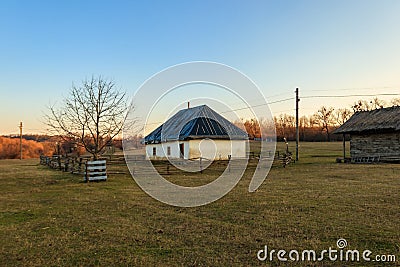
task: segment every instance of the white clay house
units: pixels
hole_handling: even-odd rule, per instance
[[[181,110],[174,115],[163,124],[157,128],[145,137],[146,153],[148,158],[153,159],[179,158],[186,159],[190,159],[207,158],[211,160],[215,159],[244,158],[246,157],[246,149],[248,137],[247,133],[230,122],[206,105]]]

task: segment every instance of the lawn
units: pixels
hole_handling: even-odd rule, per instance
[[[255,164],[251,165],[237,186],[223,198],[206,206],[191,208],[172,207],[154,200],[141,190],[129,175],[111,174],[107,182],[91,183],[82,183],[82,177],[50,169],[40,165],[38,160],[0,160],[0,265],[5,266],[226,266],[311,266],[338,266],[351,265],[347,262],[307,262],[283,263],[276,260],[272,262],[262,262],[257,259],[257,252],[266,245],[271,249],[300,250],[313,249],[317,251],[336,247],[336,240],[344,237],[348,243],[346,249],[371,250],[374,254],[395,254],[398,261],[388,266],[400,265],[400,164],[337,164],[334,159],[341,156],[342,143],[327,143],[302,143],[300,147],[300,161],[285,168],[278,166],[273,168],[261,187],[254,194],[247,191]],[[175,181],[197,184],[201,181],[209,181],[215,173],[209,170],[203,173],[168,178]],[[376,267],[376,263],[359,262],[352,265]],[[281,143],[278,148],[283,151]]]

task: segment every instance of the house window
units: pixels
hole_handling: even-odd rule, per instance
[[[156,156],[156,147],[153,147],[153,156]]]
[[[170,156],[171,154],[171,148],[169,145],[167,148],[167,155]]]

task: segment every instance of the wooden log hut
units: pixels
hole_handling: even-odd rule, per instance
[[[400,106],[395,106],[388,108],[383,108],[370,111],[363,111],[357,112],[333,133],[338,134],[342,134],[344,141],[346,133],[350,135],[350,154],[352,162],[374,162],[378,161],[387,162],[400,162]],[[344,144],[343,158],[345,158],[345,142]]]

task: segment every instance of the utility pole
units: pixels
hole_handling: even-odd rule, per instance
[[[22,123],[21,121],[19,126],[20,130],[20,160],[22,160],[22,131],[23,125],[22,127]]]
[[[297,87],[295,92],[296,94],[296,161],[300,160],[299,159],[299,100],[300,102],[299,95],[299,90]]]

